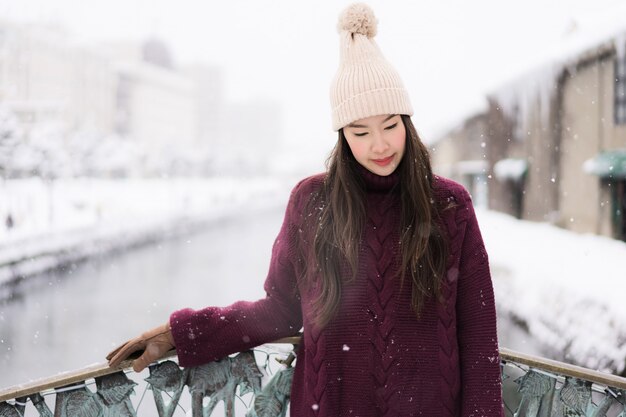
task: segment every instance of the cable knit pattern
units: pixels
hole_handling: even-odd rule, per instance
[[[397,231],[399,227],[398,216],[393,214],[399,210],[398,199],[392,194],[387,194],[372,192],[368,196],[368,216],[365,233],[366,237],[364,252],[367,251],[365,258],[369,260],[367,275],[370,315],[372,352],[371,361],[376,405],[381,415],[396,415],[391,409],[393,390],[389,389],[392,385],[388,380],[393,376],[392,367],[399,359],[392,350],[394,346],[391,343],[395,320],[393,297],[395,293],[396,283],[392,276],[397,270],[399,259],[396,251],[399,235]]]
[[[437,330],[440,350],[439,355],[439,363],[441,367],[441,382],[443,413],[446,417],[453,417],[458,415],[459,404],[457,399],[460,391],[459,356],[457,340],[456,315],[455,303],[456,297],[456,280],[458,276],[458,263],[460,248],[460,243],[458,236],[461,231],[459,226],[460,220],[456,210],[456,217],[446,216],[443,226],[447,231],[450,242],[448,263],[446,275],[442,285],[442,292],[445,302],[437,306],[439,320]],[[454,195],[438,194],[439,199],[453,204],[457,204]]]
[[[305,333],[305,344],[309,348],[305,349],[306,363],[311,367],[306,374],[307,378],[306,392],[310,393],[311,400],[308,401],[312,410],[324,413],[328,408],[326,391],[328,379],[326,361],[326,344],[324,331],[311,327],[309,331]]]
[[[394,276],[400,263],[399,233],[400,211],[397,173],[383,178],[362,169],[361,173],[367,188],[367,220],[360,245],[360,259],[356,279],[344,282],[338,315],[323,329],[317,329],[311,322],[311,302],[317,294],[315,288],[299,286],[297,278],[302,271],[302,260],[298,258],[297,243],[313,240],[303,230],[306,202],[323,184],[323,174],[305,179],[294,188],[287,207],[284,222],[273,248],[269,271],[265,284],[266,298],[252,302],[238,302],[224,308],[210,307],[196,311],[188,309],[175,312],[170,319],[181,365],[191,367],[304,329],[303,343],[299,347],[291,395],[291,416],[342,416],[377,417],[382,416],[473,417],[502,415],[500,376],[495,309],[488,261],[469,195],[463,187],[452,181],[436,176],[434,180],[434,198],[437,203],[454,203],[454,207],[440,213],[440,223],[449,240],[450,250],[447,272],[442,287],[443,303],[428,299],[418,320],[410,307],[411,285],[408,279],[403,285]]]

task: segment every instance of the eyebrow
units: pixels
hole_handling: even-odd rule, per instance
[[[360,128],[366,128],[369,126],[365,125],[351,123],[347,125],[347,127]],[[394,114],[391,114],[393,115],[389,115],[382,123],[384,123],[396,116],[398,115]]]

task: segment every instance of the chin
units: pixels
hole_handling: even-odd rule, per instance
[[[380,176],[388,176],[395,172],[396,166],[394,165],[395,166],[383,167],[375,166],[370,168],[369,170],[373,173]]]

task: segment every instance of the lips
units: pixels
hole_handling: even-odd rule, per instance
[[[373,159],[372,161],[378,165],[381,166],[385,166],[392,162],[394,155],[389,156],[389,157],[381,159]]]

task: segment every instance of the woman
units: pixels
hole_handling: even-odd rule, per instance
[[[461,185],[432,174],[428,154],[411,121],[412,110],[409,98],[395,69],[385,59],[373,39],[376,32],[376,19],[367,5],[355,4],[345,10],[340,19],[341,52],[340,65],[331,88],[332,120],[339,137],[325,173],[302,180],[291,193],[283,224],[273,247],[270,269],[265,283],[266,297],[253,303],[241,301],[225,308],[211,307],[196,311],[189,309],[174,312],[167,323],[125,344],[109,356],[111,366],[116,366],[133,351],[146,350],[133,364],[137,372],[175,346],[181,366],[195,366],[296,333],[303,328],[303,341],[299,347],[291,395],[291,416],[500,416],[502,412],[499,360],[494,300],[488,260],[469,195]]]

